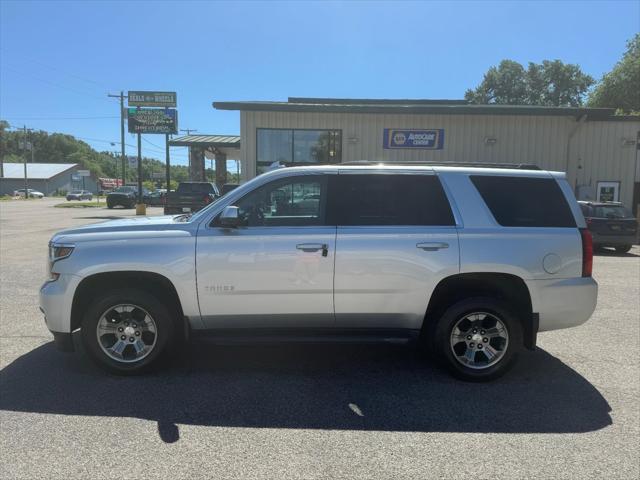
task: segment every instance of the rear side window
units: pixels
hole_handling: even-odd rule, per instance
[[[450,226],[455,224],[450,206],[439,180],[436,175],[384,174],[342,174],[331,177],[331,197],[332,206],[330,210],[335,224],[345,226],[427,225],[432,226]]]
[[[555,179],[500,176],[469,176],[498,223],[503,226],[514,227],[576,227],[574,217],[560,188]]]

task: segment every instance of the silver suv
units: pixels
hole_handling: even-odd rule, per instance
[[[233,190],[193,216],[186,215],[116,220],[58,232],[50,242],[50,277],[40,290],[40,305],[60,349],[73,350],[72,332],[78,329],[87,353],[100,365],[116,373],[129,374],[147,370],[172,345],[198,336],[221,341],[245,339],[306,341],[349,340],[357,341],[416,342],[462,379],[478,381],[499,377],[511,366],[520,348],[534,349],[537,332],[581,325],[590,317],[596,305],[597,285],[591,276],[592,256],[591,238],[580,209],[562,173],[516,168],[365,164],[283,168],[262,175]]]

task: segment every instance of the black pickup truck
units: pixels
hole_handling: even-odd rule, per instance
[[[203,208],[220,196],[220,192],[214,183],[206,182],[180,182],[175,192],[167,192],[164,210],[165,215],[195,212]]]

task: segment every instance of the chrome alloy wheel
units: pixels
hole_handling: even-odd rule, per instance
[[[450,342],[451,349],[457,361],[467,367],[474,369],[485,369],[495,364],[501,360],[507,349],[509,341],[509,335],[505,324],[496,316],[487,312],[475,312],[467,314],[458,320],[451,331]]]
[[[156,344],[157,336],[157,329],[155,321],[147,311],[137,305],[129,304],[118,304],[108,309],[99,319],[96,330],[97,340],[103,352],[110,358],[118,362],[130,363],[141,360],[151,353]]]

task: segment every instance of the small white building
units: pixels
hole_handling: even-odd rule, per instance
[[[566,172],[578,198],[621,201],[635,210],[640,202],[640,116],[614,116],[614,109],[496,105],[471,105],[462,100],[375,100],[308,98],[290,98],[285,102],[269,102],[249,101],[212,103],[215,109],[240,111],[240,140],[232,147],[237,148],[244,180],[252,178],[276,162],[287,165],[334,163],[363,160],[391,162],[403,161],[534,164],[541,168]]]
[[[77,163],[26,163],[26,182],[29,188],[39,191],[48,196],[63,191],[69,191],[77,189],[82,189],[97,193],[97,180],[94,176],[82,177],[77,172],[83,168]],[[4,163],[0,180],[0,195],[12,195],[14,191],[25,188],[25,163]]]

